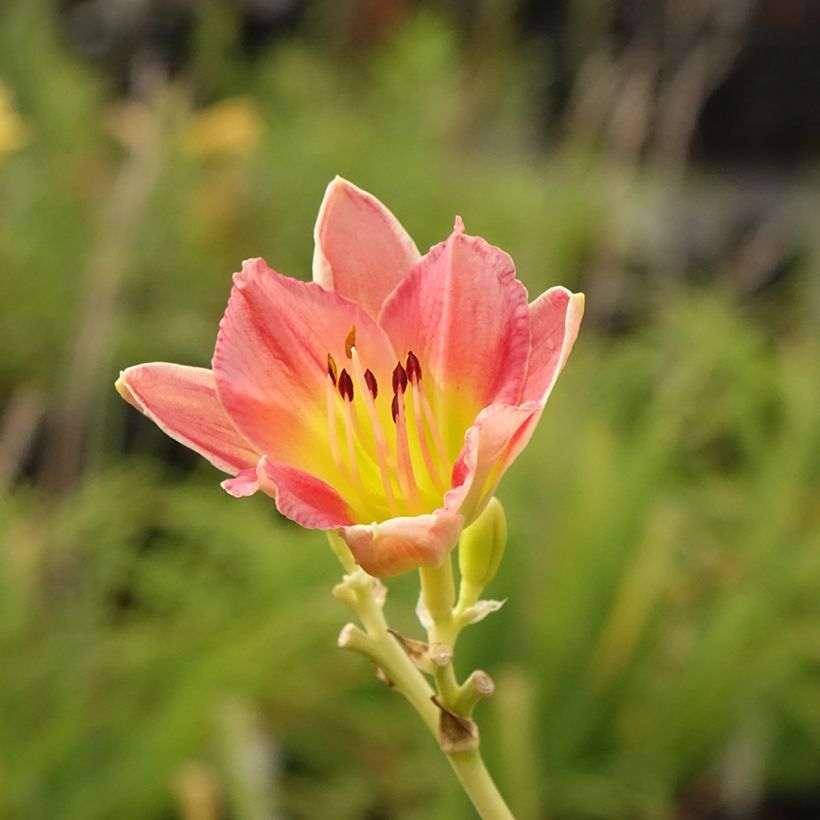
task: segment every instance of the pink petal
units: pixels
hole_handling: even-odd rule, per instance
[[[120,374],[116,387],[121,396],[154,422],[169,436],[202,455],[222,471],[235,474],[257,463],[259,455],[232,424],[217,398],[213,373],[207,369],[160,362],[140,365],[128,368]]]
[[[578,332],[583,313],[584,299],[582,294],[572,294],[564,288],[552,288],[531,305],[533,345],[528,378],[524,388],[524,401],[520,406],[494,405],[482,409],[465,436],[465,443],[453,469],[452,481],[453,489],[446,496],[447,507],[460,510],[469,524],[478,515],[494,492],[503,474],[527,444],[542,413],[549,395],[570,353]]]
[[[260,463],[260,472],[269,483],[267,488],[261,487],[271,495],[275,492],[276,506],[282,514],[305,528],[325,530],[348,526],[353,523],[352,513],[348,505],[332,487],[318,478],[305,472],[281,463],[276,463],[264,457]]]
[[[412,349],[420,360],[424,374],[429,373],[439,388],[445,388],[449,405],[461,408],[461,415],[466,418],[465,427],[481,407],[494,403],[518,403],[525,377],[530,347],[530,328],[526,289],[515,278],[515,268],[509,255],[479,238],[465,235],[457,222],[456,229],[447,241],[435,247],[420,261],[387,299],[379,318],[400,356]]]
[[[316,284],[289,279],[273,271],[260,259],[245,261],[241,272],[233,277],[235,282],[224,318],[221,323],[213,363],[219,399],[237,428],[273,461],[308,467],[319,457],[324,460],[327,437],[326,400],[327,355],[332,354],[340,370],[346,365],[345,340],[352,325],[356,327],[356,346],[364,366],[372,369],[380,379],[388,379],[396,359],[388,338],[371,317],[351,301]]]
[[[480,514],[512,460],[511,453],[520,431],[540,414],[541,408],[537,403],[529,403],[521,406],[492,405],[483,409],[465,436],[465,443],[454,466],[452,476],[452,488],[445,496],[446,506],[461,513],[468,525]]]
[[[221,484],[222,488],[231,495],[238,498],[245,497],[255,494],[260,488],[259,478],[256,467],[245,469],[238,473],[235,477],[224,480]]]
[[[369,574],[378,577],[388,577],[397,575],[420,566],[434,566],[439,564],[445,556],[456,544],[464,523],[463,516],[442,509],[430,514],[413,517],[393,518],[378,524],[349,526],[340,532],[350,548],[358,564]]]
[[[328,186],[319,213],[314,233],[315,247],[313,266],[313,280],[355,301],[373,317],[377,316],[384,300],[420,257],[419,253],[413,241],[395,217],[378,199],[337,176]]]
[[[545,401],[565,364],[577,336],[584,310],[584,294],[574,294],[562,287],[553,287],[540,296],[530,305],[530,318],[532,337],[532,347],[527,378],[522,395],[522,401]]]

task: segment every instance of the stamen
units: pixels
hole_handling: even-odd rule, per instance
[[[352,404],[354,399],[354,383],[349,373],[344,368],[338,378],[338,389],[341,396],[347,403]],[[354,411],[350,413],[353,431],[358,439],[363,443],[365,439],[359,422],[358,415]],[[365,390],[363,392],[367,393],[369,391]]]
[[[422,385],[422,369],[419,358],[409,350],[405,362],[398,361],[391,375],[392,396],[391,412],[395,433],[395,442],[389,441],[389,434],[376,406],[379,395],[379,383],[373,371],[363,367],[356,345],[356,327],[351,325],[344,342],[345,355],[350,362],[345,368],[338,368],[332,354],[327,354],[326,382],[329,444],[334,464],[354,492],[368,505],[386,506],[392,516],[421,514],[424,509],[422,498],[429,502],[431,494],[444,492],[447,483],[440,477],[446,474],[449,462],[435,418]],[[336,415],[341,411],[344,422],[344,442]],[[364,430],[367,423],[362,415],[362,401],[372,430]],[[404,401],[408,390],[412,392],[412,408]],[[377,466],[382,488],[373,483]],[[416,470],[422,482],[417,481]],[[412,434],[418,441],[410,440]]]
[[[402,491],[405,495],[409,497],[412,505],[417,511],[421,511],[419,492],[413,469],[407,434],[407,427],[404,407],[403,396],[407,383],[407,378],[403,367],[399,363],[394,370],[393,375],[394,396],[391,406],[391,413],[395,424],[396,434],[396,450],[399,468],[398,473]]]
[[[427,437],[424,430],[424,418],[421,406],[421,397],[419,393],[421,386],[421,363],[414,352],[410,349],[407,353],[407,362],[406,366],[407,376],[410,386],[415,388],[413,392],[413,417],[419,442],[419,446],[424,463],[436,489],[440,492],[444,492],[444,483],[439,476],[427,443]],[[442,464],[442,470],[446,469],[446,460]]]
[[[351,325],[345,340],[345,352],[348,359],[352,358],[352,350],[355,346],[356,342],[356,330],[355,325]]]
[[[329,442],[332,456],[335,464],[342,474],[347,476],[347,472],[344,467],[338,442],[336,422],[336,404],[335,387],[336,383],[334,375],[329,368],[326,383],[328,427]]]
[[[354,388],[352,380],[346,369],[342,369],[338,379],[338,387],[340,395],[349,402],[352,402],[354,398]]]
[[[387,440],[376,410],[375,401],[378,394],[378,387],[376,379],[371,370],[367,369],[363,375],[360,358],[354,344],[351,348],[351,354],[354,372],[364,398],[372,430],[376,456],[388,506],[393,516],[398,515],[398,508],[396,504],[388,466],[388,460],[390,456]],[[361,431],[357,426],[356,431],[362,441],[363,439]]]
[[[368,368],[364,374],[364,380],[370,393],[374,400],[378,397],[378,386],[377,381],[372,371]]]
[[[409,350],[406,361],[406,373],[411,385],[421,380],[421,366],[419,360],[412,351]]]
[[[353,396],[353,381],[344,368],[339,375],[338,386],[339,392],[344,400],[344,410],[346,442],[349,467],[360,496],[365,494],[364,485],[357,461],[354,433]]]
[[[412,390],[414,417],[420,448],[427,471],[437,490],[441,492],[445,490],[444,482],[441,480],[439,472],[436,468],[428,445],[426,432],[424,426],[424,420],[419,389],[420,385],[417,381]],[[441,469],[446,471],[446,462],[442,462]]]
[[[429,474],[438,489],[443,489],[444,484],[433,464],[431,454],[428,447],[424,430],[424,418],[427,422],[427,426],[436,449],[442,471],[447,471],[448,461],[446,452],[431,409],[424,393],[422,385],[422,371],[420,362],[413,351],[408,351],[406,362],[406,370],[408,379],[413,389],[413,399],[414,413],[422,454]]]
[[[394,369],[392,376],[392,387],[394,394],[405,392],[408,382],[407,373],[399,361]]]
[[[426,395],[421,379],[419,379],[414,386],[418,394],[426,423],[434,444],[442,470],[446,472],[449,464],[449,460],[446,449],[433,412]]]

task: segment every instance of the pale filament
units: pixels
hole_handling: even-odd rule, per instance
[[[421,365],[413,353],[409,351],[407,371],[399,361],[392,374],[393,402],[391,409],[395,435],[395,446],[389,440],[377,408],[379,389],[375,375],[364,367],[356,345],[356,328],[352,325],[345,340],[345,355],[350,364],[339,372],[332,356],[327,354],[327,393],[328,432],[333,460],[344,480],[351,485],[367,509],[387,508],[391,516],[423,513],[431,493],[445,493],[447,480],[443,478],[449,463],[435,419],[421,383]],[[362,429],[368,423],[358,417],[360,410],[354,404],[357,392],[366,410],[370,431]],[[412,411],[404,402],[408,387],[414,388]],[[341,412],[345,432],[339,430],[338,402],[342,403]],[[379,490],[375,472],[377,466],[381,485]],[[418,440],[411,448],[410,434]]]
[[[418,488],[413,470],[407,435],[407,428],[403,396],[403,391],[399,390],[396,394],[396,402],[397,410],[395,422],[396,428],[396,446],[399,468],[399,477],[403,492],[409,497],[413,506],[417,512],[421,512],[421,506]]]
[[[351,402],[337,392],[337,386],[330,374],[326,375],[328,430],[331,453],[335,464],[344,480],[355,488],[356,493],[360,499],[371,498],[373,494],[368,492],[361,474],[356,453],[357,443],[361,445],[355,434],[355,425],[351,426],[351,417],[355,411],[351,406]],[[339,446],[337,414],[337,408],[339,404],[344,421],[346,452],[348,458],[346,463]]]
[[[353,345],[350,350],[359,395],[363,396],[370,421],[378,464],[388,506],[393,516],[398,515],[398,510],[388,468],[388,459],[392,460],[386,437],[377,413],[374,398],[365,380],[358,351]]]
[[[424,420],[420,394],[421,386],[418,380],[411,384],[413,399],[414,417],[421,451],[427,471],[437,491],[444,492],[444,485],[437,470],[428,447],[424,426]]]
[[[336,420],[336,405],[337,397],[335,384],[329,374],[326,375],[328,431],[331,453],[336,466],[344,476],[349,478],[349,474],[343,462],[338,442]]]
[[[365,494],[365,490],[355,451],[355,445],[352,401],[343,398],[344,405],[343,409],[344,413],[347,451],[348,459],[350,467],[356,487],[362,498]]]
[[[421,379],[417,379],[412,386],[417,390],[427,424],[427,428],[431,435],[438,457],[442,470],[446,470],[449,463],[449,459],[434,415],[424,390]]]
[[[375,400],[364,378],[364,373],[358,352],[354,345],[351,349],[351,356],[353,363],[357,386],[362,396],[364,396],[366,406],[371,424],[373,436],[377,453],[384,457],[387,464],[391,469],[395,467],[388,445],[386,436],[375,406]]]

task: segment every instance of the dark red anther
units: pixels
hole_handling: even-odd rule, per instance
[[[346,370],[343,368],[338,378],[338,387],[340,394],[343,398],[352,402],[354,397],[354,388],[352,379]]]
[[[327,373],[331,380],[335,387],[337,383],[337,369],[335,361],[332,356],[328,352],[327,357]]]
[[[399,412],[399,402],[400,400],[398,395],[394,395],[391,405],[391,411],[393,422],[396,423],[398,418]]]
[[[378,392],[378,386],[376,378],[370,369],[367,369],[364,374],[364,380],[374,400],[377,398]]]
[[[392,376],[392,386],[394,394],[403,393],[405,392],[407,385],[407,373],[399,361],[394,369]]]
[[[352,350],[356,343],[356,330],[355,325],[351,325],[345,340],[345,352],[348,359],[352,358]]]
[[[415,384],[419,382],[422,374],[420,362],[413,352],[409,350],[406,361],[406,371],[407,377],[411,384]]]

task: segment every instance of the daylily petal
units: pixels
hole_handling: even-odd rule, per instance
[[[218,468],[233,475],[257,463],[260,455],[236,429],[223,409],[217,397],[213,373],[209,369],[159,362],[133,366],[121,372],[115,386],[122,397],[155,423],[169,436],[202,455]]]
[[[386,379],[396,361],[389,340],[373,319],[355,303],[318,285],[287,278],[270,269],[261,258],[244,262],[241,272],[234,277],[235,284],[219,331],[213,363],[219,400],[238,429],[273,461],[304,467],[326,456],[327,442],[326,389],[327,355],[331,354],[342,368],[346,360],[345,340],[352,325],[356,328],[356,349],[369,368]]]
[[[336,291],[356,302],[373,317],[377,316],[384,300],[420,257],[415,244],[395,217],[379,200],[339,176],[328,185],[319,213],[314,232],[315,246],[313,265],[313,279],[325,287]]]
[[[235,477],[224,480],[221,484],[222,488],[231,495],[238,498],[250,496],[254,494],[260,489],[260,485],[257,467],[245,469],[238,473]]]
[[[526,289],[515,278],[514,264],[508,254],[479,238],[464,234],[459,220],[454,231],[447,241],[435,247],[420,261],[387,299],[379,319],[400,355],[413,350],[438,387],[446,385],[448,406],[461,410],[450,426],[459,430],[458,439],[481,407],[494,403],[518,404],[525,378],[531,341]]]
[[[261,487],[271,495],[274,487],[277,508],[285,516],[308,529],[334,529],[352,524],[354,519],[349,506],[333,488],[319,478],[288,465],[274,462],[267,458],[263,458],[260,463],[260,474],[270,482],[269,487]]]
[[[584,310],[584,294],[574,294],[561,286],[551,288],[532,302],[529,308],[532,337],[532,349],[527,377],[522,395],[522,401],[545,401],[566,362],[578,333]]]
[[[458,507],[468,522],[474,520],[493,493],[505,471],[527,444],[542,413],[549,395],[570,353],[578,332],[584,308],[584,294],[573,294],[560,286],[546,292],[530,305],[533,341],[528,377],[524,389],[524,401],[520,406],[493,405],[483,409],[465,436],[465,443],[453,469],[453,489],[447,495],[448,507]]]
[[[511,462],[510,453],[511,444],[516,441],[518,432],[540,413],[541,405],[533,402],[521,406],[492,405],[483,409],[465,435],[465,443],[453,468],[452,479],[453,488],[445,496],[446,507],[458,509],[468,523],[472,522],[482,511],[485,504],[492,495],[501,477]]]
[[[378,577],[390,577],[420,566],[437,566],[456,544],[464,523],[463,517],[446,509],[441,509],[431,514],[409,517],[393,518],[378,524],[349,526],[340,531],[359,565],[369,574]]]

